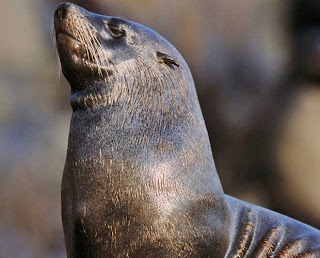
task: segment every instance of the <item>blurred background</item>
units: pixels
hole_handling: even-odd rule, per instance
[[[244,0],[240,1],[224,0],[83,0],[74,2],[94,12],[125,17],[150,27],[158,32],[174,44],[185,58],[193,74],[210,137],[217,168],[226,193],[280,212],[320,228],[320,2],[316,0]],[[65,257],[64,244],[60,214],[60,183],[65,160],[71,110],[68,99],[69,85],[59,71],[59,64],[51,38],[53,12],[61,0],[7,0],[1,3],[0,25],[1,29],[0,54],[0,163],[1,167],[0,180],[1,189],[0,200],[0,257],[51,257]]]

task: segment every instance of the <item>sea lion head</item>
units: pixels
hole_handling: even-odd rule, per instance
[[[128,101],[130,97],[138,88],[144,92],[140,94],[149,96],[157,92],[161,92],[165,87],[169,87],[182,90],[179,94],[186,95],[186,90],[180,85],[187,85],[186,81],[193,82],[189,69],[185,62],[179,53],[168,41],[152,30],[144,26],[122,18],[95,14],[88,11],[74,4],[61,3],[55,12],[54,21],[57,48],[59,53],[63,73],[71,85],[73,98],[86,97],[88,105],[113,103],[121,99]]]

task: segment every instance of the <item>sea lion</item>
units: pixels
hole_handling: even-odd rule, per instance
[[[216,171],[207,132],[198,101],[192,76],[186,63],[177,50],[167,41],[151,29],[122,18],[98,15],[70,3],[63,3],[56,9],[54,20],[57,47],[62,66],[62,71],[71,86],[71,105],[73,109],[65,168],[62,183],[62,217],[68,257],[260,257],[320,257],[320,232],[316,229],[282,215],[241,201],[225,195]]]

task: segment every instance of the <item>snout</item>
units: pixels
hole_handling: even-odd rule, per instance
[[[84,9],[74,4],[66,2],[59,4],[54,14],[54,22],[55,34],[58,42],[58,36],[61,34],[67,35],[77,40],[77,39],[74,34],[74,23],[79,19],[74,19],[77,17],[83,17],[84,15],[87,11]]]
[[[75,15],[83,15],[88,11],[83,8],[75,4],[64,2],[65,3],[61,3],[57,8],[54,14],[54,18],[55,22],[62,22],[70,17],[70,16]]]
[[[76,8],[73,4],[65,2],[65,3],[60,4],[56,10],[54,16],[55,20],[62,21],[66,18],[69,12],[73,10],[70,10]]]

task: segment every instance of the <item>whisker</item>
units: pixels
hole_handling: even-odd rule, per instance
[[[52,20],[51,27],[51,35],[52,49],[53,53],[56,53],[56,37],[54,25],[54,20]]]

